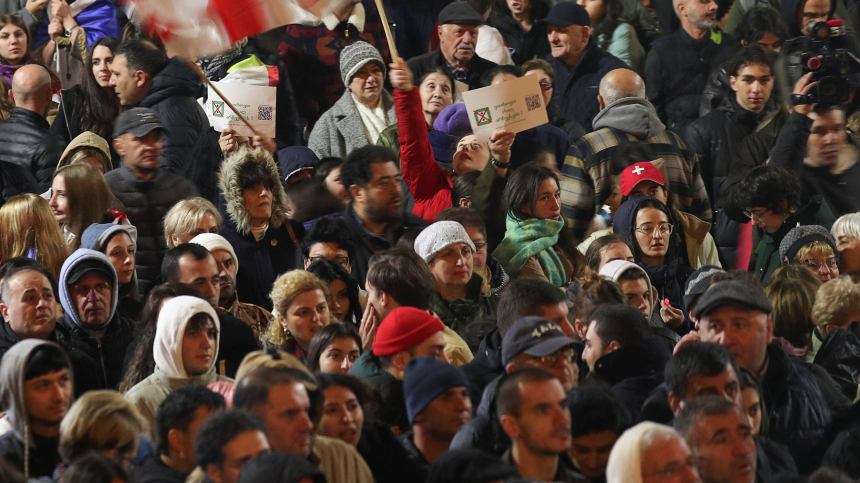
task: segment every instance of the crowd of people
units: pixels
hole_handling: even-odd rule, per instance
[[[860,3],[853,0],[390,0],[343,0],[316,25],[285,25],[195,61],[176,56],[142,19],[111,0],[3,0],[0,4],[0,437],[0,482],[115,483],[464,483],[529,482],[656,483],[860,482],[860,122],[856,57]],[[474,134],[462,92],[535,75],[549,122],[520,132],[498,128],[488,139]],[[276,88],[275,137],[214,130],[204,110],[207,80]]]

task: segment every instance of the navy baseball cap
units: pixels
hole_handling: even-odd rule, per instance
[[[552,354],[559,350],[575,344],[575,340],[565,335],[557,323],[538,316],[527,316],[515,322],[508,331],[502,341],[502,360],[506,364],[516,356],[522,353],[536,357],[544,357]]]
[[[591,27],[591,21],[587,11],[584,7],[574,2],[570,1],[556,4],[549,11],[546,18],[538,20],[538,22],[563,27],[567,27],[573,25],[577,25]]]

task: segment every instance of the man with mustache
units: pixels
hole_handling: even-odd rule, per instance
[[[586,478],[566,468],[560,457],[566,454],[571,445],[571,417],[566,393],[560,381],[550,373],[537,367],[526,367],[514,371],[503,379],[498,390],[498,413],[502,427],[512,442],[511,448],[501,456],[501,460],[515,466],[522,477],[530,480],[572,483],[587,482]]]
[[[721,31],[717,25],[717,3],[713,0],[672,0],[681,23],[681,29],[653,42],[651,51],[647,56],[645,69],[646,95],[654,106],[660,119],[669,131],[682,134],[689,123],[698,117],[701,99],[711,71],[730,59],[738,48],[735,38]]]
[[[468,85],[470,90],[482,87],[480,78],[487,72],[498,65],[479,56],[475,52],[479,27],[484,23],[483,17],[471,6],[467,3],[459,2],[452,2],[439,13],[438,22],[439,47],[434,51],[409,59],[408,66],[416,79],[421,79],[425,73],[440,67],[446,71],[450,71],[455,79]]]
[[[686,440],[695,459],[703,483],[752,483],[756,481],[756,447],[752,432],[747,419],[736,404],[726,398],[714,395],[698,397],[688,402],[679,413],[675,422],[675,428]]]
[[[111,191],[121,202],[130,221],[138,230],[136,262],[136,269],[140,293],[145,295],[160,273],[161,262],[167,250],[164,234],[164,217],[172,206],[181,200],[197,195],[197,190],[191,182],[186,179],[159,169],[161,164],[163,143],[162,136],[165,131],[158,115],[151,109],[139,107],[127,110],[119,116],[114,126],[113,146],[122,159],[122,165],[106,174],[105,178]]]
[[[414,228],[423,228],[428,225],[423,219],[410,213],[405,214],[401,212],[402,198],[402,178],[395,153],[391,149],[379,146],[366,146],[355,150],[348,156],[341,169],[341,180],[351,199],[342,216],[358,240],[355,258],[352,262],[352,274],[363,288],[367,276],[369,260],[374,253],[393,247],[406,232]]]

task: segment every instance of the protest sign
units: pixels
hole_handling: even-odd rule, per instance
[[[263,135],[271,138],[275,138],[276,126],[276,106],[277,88],[273,86],[258,86],[226,82],[216,82],[215,84],[224,96],[231,100],[233,104],[254,126]],[[235,130],[240,136],[254,136],[253,132],[233,111],[210,86],[205,109],[211,125],[215,130],[220,132],[229,127]]]
[[[517,133],[549,122],[537,76],[526,75],[522,77],[479,89],[466,92],[463,95],[473,132],[479,142],[487,141],[497,129],[503,128],[511,132]]]

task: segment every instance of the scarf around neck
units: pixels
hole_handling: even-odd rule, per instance
[[[381,132],[388,127],[389,123],[384,109],[383,98],[381,94],[377,104],[373,109],[369,108],[363,104],[353,95],[352,97],[358,111],[369,144],[374,145],[379,138]]]
[[[559,235],[564,225],[564,221],[560,220],[542,219],[533,218],[525,220],[516,220],[509,213],[506,219],[506,232],[504,238],[492,255],[508,273],[517,276],[529,258],[537,255],[541,265],[545,272],[549,281],[555,286],[563,286],[567,280],[566,274],[561,259],[552,247],[558,243]]]

